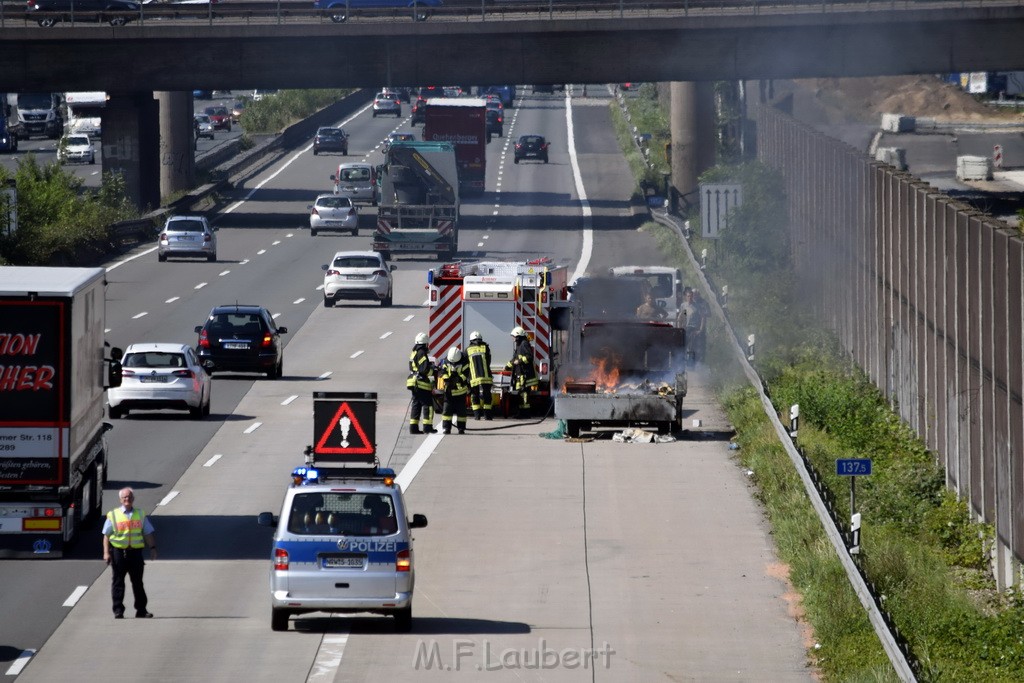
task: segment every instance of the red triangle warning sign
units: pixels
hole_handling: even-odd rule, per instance
[[[317,441],[314,452],[322,454],[372,454],[374,450],[371,442],[348,402],[342,402],[338,409]]]

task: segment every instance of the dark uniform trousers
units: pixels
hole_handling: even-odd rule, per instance
[[[122,549],[111,546],[112,588],[113,612],[117,614],[124,614],[125,576],[129,577],[132,587],[134,598],[134,606],[136,613],[145,612],[148,604],[148,600],[143,583],[144,561],[143,554],[144,548],[132,548]]]

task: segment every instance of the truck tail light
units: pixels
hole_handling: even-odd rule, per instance
[[[261,342],[261,347],[270,347],[273,342],[273,336],[269,333],[265,333]]]
[[[399,551],[396,555],[396,572],[409,572],[411,569],[411,553],[409,549]]]
[[[282,548],[275,548],[273,568],[276,570],[285,571],[289,569],[289,556],[288,551]]]
[[[207,331],[208,330],[204,329],[200,332],[198,344],[202,348],[210,348],[210,344]]]

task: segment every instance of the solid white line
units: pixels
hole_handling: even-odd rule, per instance
[[[193,289],[197,290],[201,289],[207,285],[207,283],[206,282],[202,282],[197,284]]]
[[[143,317],[147,315],[147,311],[143,311],[131,317],[134,319],[138,319]]]
[[[441,432],[428,435],[420,446],[396,477],[396,481],[404,491],[407,491],[415,477],[426,462],[442,439],[443,435]]]
[[[349,359],[354,359],[358,357],[364,353],[364,351],[363,350],[359,350],[351,355]]]
[[[305,301],[305,298],[303,297],[293,301],[293,304],[299,304]]]
[[[205,464],[204,462],[204,467],[210,467],[219,460],[222,456],[222,454],[214,454]]]
[[[392,331],[388,331],[383,334],[378,338],[384,340],[385,339],[392,335],[394,333]]]
[[[583,216],[583,236],[580,260],[569,281],[570,283],[574,282],[586,272],[591,258],[593,246],[593,225],[592,212],[583,183],[575,146],[571,98],[567,92],[565,97],[566,105],[567,139],[567,145],[576,188],[580,203]]]
[[[166,495],[158,504],[158,506],[165,506],[171,502],[174,498],[178,496],[179,492],[177,491],[172,491]]]
[[[336,675],[342,661],[349,634],[345,633],[324,634],[307,679],[307,683],[328,683],[335,680]]]
[[[415,316],[416,315],[407,315],[403,320],[403,322],[407,322],[412,320]]]
[[[230,273],[232,271],[228,270],[226,270],[219,273],[219,277],[222,277]]]
[[[5,675],[12,676],[18,676],[24,668],[29,662],[32,657],[37,651],[34,649],[27,649],[22,651],[16,660],[11,665],[5,673]]]
[[[260,422],[255,422],[250,426],[242,433],[249,434],[253,432],[259,428],[263,424]]]
[[[175,297],[171,297],[171,298],[165,301],[165,303],[172,303],[178,300],[180,298],[176,296]]]
[[[333,371],[327,371],[318,376],[318,379],[322,379],[321,380],[329,378],[333,373]]]
[[[289,405],[292,402],[298,398],[298,396],[296,395],[291,395],[280,404],[283,406]]]
[[[108,272],[129,262],[141,257],[149,254],[158,249],[159,248],[155,246],[128,257],[107,267],[105,272]]]
[[[64,607],[74,607],[81,598],[88,590],[88,586],[77,586],[63,604]]]

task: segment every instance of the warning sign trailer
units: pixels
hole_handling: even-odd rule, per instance
[[[374,466],[377,461],[375,438],[375,424],[377,397],[376,392],[314,392],[314,433],[311,457],[315,466]]]

